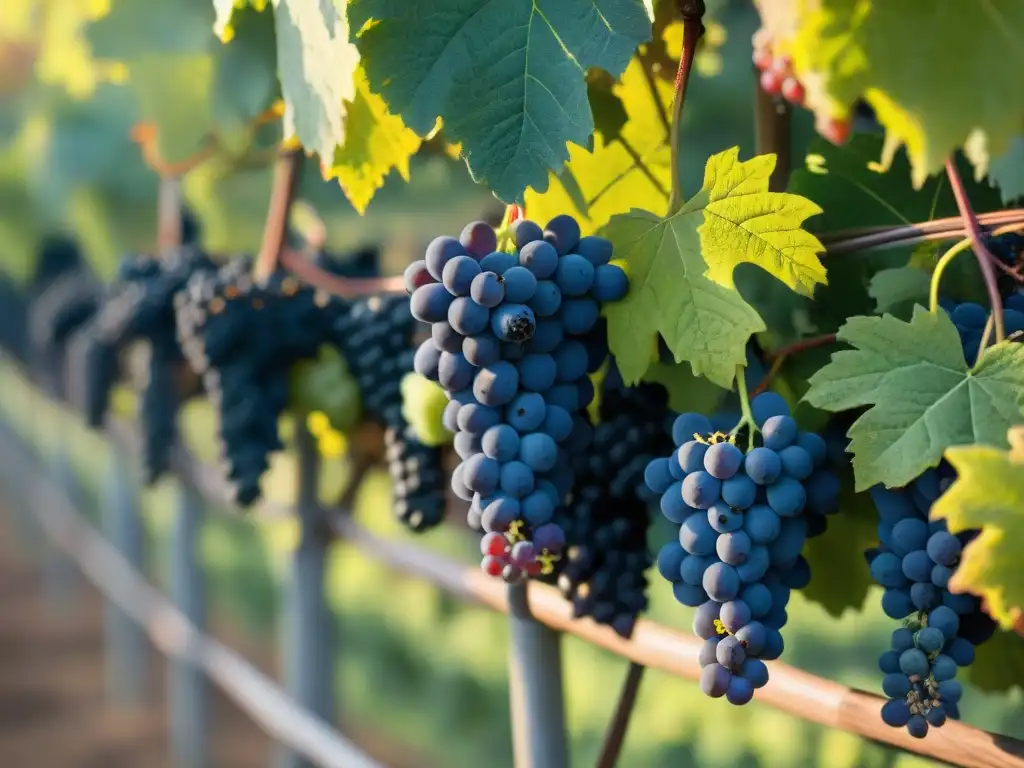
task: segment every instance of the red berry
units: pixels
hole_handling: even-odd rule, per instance
[[[788,101],[799,106],[803,104],[805,94],[805,90],[801,83],[793,77],[788,77],[782,82],[781,89],[782,96]]]
[[[782,79],[771,69],[765,69],[760,76],[760,87],[767,93],[775,95],[780,93],[782,83]]]
[[[753,62],[758,69],[762,71],[767,70],[773,64],[773,58],[769,49],[765,48],[766,49],[754,50],[753,57]]]
[[[774,58],[771,68],[779,78],[781,80],[792,75],[792,62],[790,56],[782,56]]]
[[[499,557],[506,553],[508,543],[503,534],[492,532],[483,536],[480,544],[481,554]]]
[[[501,576],[504,565],[499,558],[492,556],[487,556],[482,559],[481,566],[485,573],[493,577]]]
[[[844,145],[849,137],[852,122],[848,119],[828,119],[820,132],[822,136],[834,144],[838,146]]]

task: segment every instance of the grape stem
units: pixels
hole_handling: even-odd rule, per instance
[[[608,729],[595,768],[615,768],[623,745],[626,733],[646,667],[636,662],[631,662],[617,702],[616,709]]]
[[[948,249],[939,260],[933,271],[930,284],[929,299],[929,309],[933,314],[938,312],[939,305],[939,295],[941,279],[944,272],[948,266],[958,255],[971,247],[971,239],[965,238]]]
[[[741,418],[739,422],[730,433],[730,437],[735,437],[745,425],[749,430],[747,453],[754,448],[754,436],[758,429],[753,416],[750,404],[750,394],[746,384],[745,371],[745,366],[739,365],[736,370],[737,387],[741,408]]]
[[[829,333],[818,336],[810,337],[778,349],[773,352],[766,353],[766,357],[772,361],[769,370],[752,392],[750,396],[756,396],[767,390],[785,362],[792,355],[807,350],[834,343],[838,340],[836,333]]]
[[[507,206],[502,220],[496,233],[498,242],[497,247],[498,251],[511,252],[507,250],[510,245],[514,246],[510,230],[514,222],[525,217],[524,207],[514,203]]]
[[[344,299],[353,299],[358,297],[383,293],[398,293],[405,290],[404,281],[402,275],[380,278],[345,278],[334,275],[320,268],[304,254],[295,250],[286,248],[280,253],[279,264],[305,284]]]
[[[672,176],[672,186],[668,212],[673,213],[681,206],[683,199],[680,176],[679,151],[682,118],[687,86],[697,45],[705,30],[702,18],[705,12],[705,0],[679,0],[679,10],[682,16],[684,26],[682,51],[676,77],[671,123],[670,151]]]
[[[182,193],[180,176],[161,176],[158,191],[157,232],[157,246],[158,252],[161,256],[181,245],[182,241]]]
[[[1005,340],[1005,327],[1002,309],[1002,302],[993,265],[1000,262],[994,255],[990,253],[985,245],[980,225],[969,201],[963,181],[956,167],[954,157],[946,159],[946,170],[961,216],[964,221],[969,239],[983,277],[991,306],[997,344]]]
[[[293,203],[302,165],[302,157],[301,150],[288,148],[281,151],[276,162],[267,218],[265,224],[260,251],[253,269],[254,278],[258,280],[266,279],[275,271],[285,246],[291,209]]]
[[[131,140],[139,145],[145,164],[162,178],[181,177],[219,153],[226,153],[223,141],[218,133],[212,132],[204,137],[198,150],[182,160],[175,162],[169,161],[163,156],[159,146],[159,128],[153,122],[138,122],[132,128],[130,134]],[[283,103],[279,101],[251,120],[247,126],[250,132],[261,126],[278,120],[283,114]]]

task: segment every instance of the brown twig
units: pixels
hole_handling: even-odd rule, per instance
[[[684,25],[682,50],[675,82],[675,93],[672,110],[670,148],[672,183],[669,211],[673,212],[681,205],[683,198],[680,179],[679,152],[681,129],[681,121],[689,78],[697,45],[705,30],[702,18],[705,12],[705,0],[678,0],[679,10],[682,16]]]
[[[397,293],[405,290],[404,278],[400,276],[380,278],[345,278],[334,275],[320,268],[303,253],[290,249],[284,249],[280,255],[279,264],[304,283],[344,299],[351,299],[381,293]]]
[[[761,71],[754,67],[755,109],[755,151],[757,155],[772,154],[776,155],[776,164],[769,180],[769,191],[783,191],[787,188],[791,167],[791,108],[789,103],[766,92],[760,85],[759,76]]]
[[[1005,325],[1003,316],[1002,301],[993,264],[1001,263],[985,246],[980,226],[966,193],[965,187],[957,169],[953,157],[946,160],[946,171],[962,218],[985,283],[991,307],[995,330],[996,344],[1005,339]]]
[[[771,352],[766,353],[766,358],[773,360],[767,373],[751,393],[752,397],[766,391],[788,357],[803,351],[834,343],[837,341],[837,336],[834,332],[804,339]]]
[[[646,667],[636,662],[631,662],[621,690],[613,718],[605,737],[595,768],[614,768],[617,763],[624,741],[630,719],[643,676]]]
[[[257,280],[266,279],[276,270],[279,259],[285,247],[290,211],[293,203],[302,165],[302,150],[288,149],[281,151],[276,164],[267,217],[265,224],[260,251],[253,269],[253,275]]]
[[[159,130],[155,124],[147,122],[139,122],[132,127],[130,135],[132,140],[140,146],[144,163],[162,178],[174,178],[183,176],[211,157],[216,153],[219,143],[213,133],[204,137],[201,148],[183,160],[175,162],[167,161],[161,153],[158,142]]]
[[[171,162],[164,158],[159,147],[159,127],[151,122],[142,121],[135,124],[132,128],[130,134],[132,141],[139,145],[146,165],[163,178],[173,178],[183,176],[215,155],[224,151],[223,141],[217,132],[211,132],[204,137],[198,150],[181,161]],[[277,121],[283,114],[283,104],[278,101],[250,121],[248,127],[251,132],[259,127]]]
[[[180,177],[161,176],[158,192],[157,239],[158,254],[164,255],[182,244],[182,194]]]

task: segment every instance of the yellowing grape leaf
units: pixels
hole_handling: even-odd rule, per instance
[[[760,0],[758,7],[778,53],[791,55],[795,72],[806,87],[806,104],[820,119],[846,115],[854,101],[862,96],[874,109],[887,134],[887,158],[904,143],[908,150],[915,187],[923,184],[929,174],[939,171],[954,148],[965,146],[971,159],[984,167],[989,156],[1003,155],[1024,121],[1024,90],[1019,85],[1020,72],[1024,70],[1024,50],[1018,33],[1024,29],[1024,4],[1018,0],[931,0],[927,2],[894,2],[890,0]],[[951,55],[955,51],[970,51],[970,55]]]
[[[706,164],[704,187],[678,210],[663,218],[638,209],[613,217],[601,232],[612,241],[630,279],[630,292],[624,299],[607,308],[610,344],[627,384],[641,379],[648,367],[652,337],[660,332],[677,362],[689,361],[694,375],[703,375],[722,387],[730,387],[737,365],[745,365],[745,344],[751,335],[766,329],[762,319],[734,288],[732,272],[740,262],[754,263],[798,292],[811,294],[814,284],[825,281],[825,271],[815,253],[823,249],[818,240],[800,227],[805,218],[819,211],[814,204],[796,195],[767,192],[768,177],[774,165],[774,156],[758,157],[746,162],[739,161],[737,147],[712,156]]]
[[[525,194],[525,209],[528,217],[542,225],[558,214],[568,213],[576,218],[584,234],[591,234],[605,224],[616,213],[633,207],[664,212],[668,203],[672,179],[667,114],[673,93],[672,84],[660,78],[646,79],[640,59],[634,57],[619,83],[612,88],[612,94],[619,99],[628,118],[614,138],[595,133],[593,151],[574,145],[569,146],[570,160],[560,173],[551,173],[546,191],[540,193],[530,187]]]
[[[768,182],[777,162],[774,155],[757,156],[747,161],[739,161],[737,147],[710,157],[706,167],[702,193],[708,195],[703,207],[705,221],[700,231],[704,259],[708,266],[707,276],[724,287],[734,288],[733,272],[740,263],[752,263],[779,279],[797,293],[812,296],[815,285],[826,283],[826,272],[817,255],[825,249],[817,238],[801,227],[806,219],[821,212],[821,208],[809,200],[794,194],[768,191]]]
[[[383,98],[371,92],[363,70],[360,66],[355,72],[355,98],[347,106],[347,125],[344,143],[335,148],[332,162],[324,167],[325,178],[337,178],[348,199],[360,214],[364,212],[371,199],[393,169],[397,170],[404,180],[409,180],[409,158],[419,150],[421,139],[417,134],[406,127],[400,117],[390,113]]]
[[[1020,558],[1019,544],[1024,532],[1024,444],[1010,451],[984,445],[950,447],[944,455],[958,472],[957,481],[935,502],[931,513],[934,518],[945,518],[952,532],[981,528],[981,534],[967,546],[950,584],[952,588],[977,594],[985,599],[990,613],[1004,629],[1012,628],[1024,613],[1024,560]]]
[[[808,380],[811,386],[804,399],[817,408],[835,412],[872,405],[848,430],[857,490],[864,490],[878,483],[891,487],[905,485],[927,468],[937,465],[948,446],[966,444],[1004,445],[1007,428],[1024,419],[1024,345],[1006,342],[989,348],[976,368],[968,369],[957,330],[945,312],[933,314],[917,306],[909,323],[888,315],[881,317],[853,317],[839,329],[838,338],[856,348],[832,354],[832,361]]]

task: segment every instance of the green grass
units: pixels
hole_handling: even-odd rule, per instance
[[[504,617],[475,607],[464,607],[425,584],[396,575],[342,541],[332,551],[326,592],[337,619],[338,688],[343,708],[448,768],[510,767],[506,656],[507,629]],[[694,683],[651,671],[644,680],[620,765],[625,766],[739,766],[836,768],[937,765],[858,738],[806,722],[756,703],[740,709],[703,696]],[[275,637],[280,595],[296,530],[291,522],[260,523],[240,516],[209,515],[202,534],[201,558],[206,570],[212,607],[259,637]],[[893,625],[881,612],[878,593],[872,591],[861,613],[848,612],[838,621],[797,594],[790,603],[784,661],[805,670],[853,686],[876,691],[881,678],[874,665]],[[0,371],[0,415],[48,454],[63,445],[73,458],[87,498],[100,505],[110,452],[103,439],[81,427],[80,421],[44,400],[8,369]],[[564,642],[564,674],[573,766],[592,766],[626,666],[624,661],[568,636]],[[1019,691],[1010,695],[987,695],[968,687],[961,707],[967,721],[976,726],[1024,737],[1024,712]],[[170,480],[143,494],[151,570],[157,583],[166,583],[168,525],[172,521],[175,486]],[[390,517],[387,477],[379,473],[370,475],[358,498],[357,515],[361,523],[382,535],[410,538]],[[666,584],[653,579],[651,619],[687,632],[692,612],[676,605]],[[417,538],[419,544],[471,563],[475,555],[473,542],[453,529],[442,529]],[[292,491],[293,461],[288,453],[279,457],[264,483],[269,497],[287,501]],[[211,420],[200,403],[189,408],[186,433],[211,456]],[[325,467],[323,489],[332,494],[344,483],[344,465],[332,462]]]

